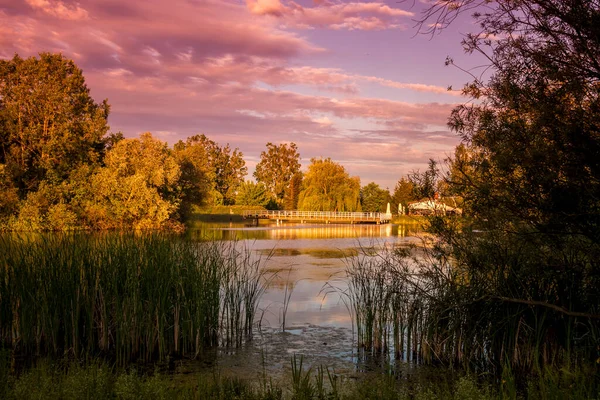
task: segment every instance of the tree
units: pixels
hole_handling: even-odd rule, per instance
[[[431,199],[435,198],[437,191],[439,175],[439,171],[436,161],[430,158],[427,171],[421,173],[419,170],[414,171],[408,174],[408,179],[411,183],[413,187],[413,197],[419,200],[422,199]]]
[[[308,170],[304,176],[303,185],[303,189],[299,196],[298,209],[302,210],[319,211],[356,211],[360,210],[360,179],[357,177],[350,177],[343,166],[333,161],[329,158],[323,159],[312,158]]]
[[[414,193],[415,192],[413,183],[407,178],[403,177],[397,182],[395,187],[394,192],[391,198],[392,211],[396,213],[399,208],[399,204],[405,209],[407,208],[409,203],[413,201],[417,200]]]
[[[18,191],[16,187],[14,187],[12,182],[10,178],[6,172],[6,168],[4,164],[0,164],[0,218],[14,214],[18,208],[19,200]]]
[[[270,203],[271,199],[270,195],[264,184],[260,183],[255,183],[251,181],[246,181],[240,185],[236,198],[236,205],[251,206],[256,206],[265,207]]]
[[[260,161],[257,165],[254,175],[258,182],[264,183],[267,188],[280,205],[283,203],[286,189],[289,185],[293,176],[299,172],[300,168],[300,157],[295,143],[275,145],[270,142],[266,144],[267,151],[261,152]]]
[[[161,228],[174,216],[178,209],[181,193],[178,187],[181,172],[176,159],[165,143],[153,138],[150,133],[144,133],[137,139],[125,139],[118,142],[106,155],[105,166],[93,173],[90,182],[90,189],[79,202],[89,226],[101,228]]]
[[[234,204],[236,192],[239,186],[244,180],[244,178],[247,174],[247,168],[241,152],[236,148],[232,152],[228,144],[224,147],[220,148],[216,151],[210,153],[210,159],[215,172],[215,189],[222,197],[222,201],[224,205]]]
[[[80,164],[95,163],[99,161],[104,146],[103,139],[108,129],[107,120],[109,109],[107,102],[97,104],[90,95],[81,70],[71,61],[58,54],[41,53],[38,59],[34,57],[23,59],[16,54],[12,60],[0,60],[0,165],[4,165],[4,173],[18,190],[21,199],[25,198],[29,192],[35,191],[43,180],[61,181],[67,177],[72,169]]]
[[[362,211],[369,212],[385,212],[387,208],[387,204],[391,201],[391,197],[388,190],[382,189],[376,183],[372,182],[362,188],[361,193],[361,199]]]
[[[289,210],[295,210],[298,208],[298,204],[300,193],[302,189],[303,174],[300,172],[296,172],[292,177],[286,189],[284,196],[284,209]]]
[[[193,205],[200,206],[209,201],[215,180],[215,171],[210,167],[208,153],[204,140],[198,135],[188,138],[185,142],[179,141],[174,146],[174,153],[181,171],[180,185],[182,192],[182,200],[180,208],[180,215],[184,217],[191,213]]]
[[[600,289],[600,121],[600,3],[595,0],[452,1],[437,0],[426,16],[435,18],[433,26],[443,26],[461,12],[473,8],[481,33],[465,37],[466,52],[478,52],[488,57],[492,74],[487,82],[477,77],[465,87],[464,93],[480,100],[455,108],[450,118],[450,127],[462,137],[464,149],[458,149],[451,166],[450,189],[461,195],[473,219],[458,224],[452,220],[433,219],[431,229],[438,239],[438,260],[453,259],[447,271],[429,269],[427,283],[447,281],[448,285],[438,290],[429,315],[439,314],[435,328],[438,335],[445,323],[456,337],[469,338],[474,347],[461,347],[465,364],[482,358],[496,366],[510,365],[513,371],[531,371],[545,364],[561,367],[576,360],[594,365],[598,356],[598,346]],[[476,352],[479,343],[488,343],[484,354]],[[458,326],[465,327],[459,333],[453,328]],[[510,331],[512,335],[497,334]]]
[[[244,178],[247,174],[247,169],[243,157],[243,153],[236,148],[232,151],[228,143],[225,147],[218,146],[219,144],[203,135],[196,135],[187,139],[186,144],[178,143],[176,146],[178,152],[187,147],[194,149],[189,151],[195,153],[192,159],[199,171],[206,169],[204,173],[211,183],[213,203],[228,205],[234,204],[237,190],[240,185],[244,182]]]

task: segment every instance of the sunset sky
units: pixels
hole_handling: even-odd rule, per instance
[[[459,139],[446,128],[447,117],[455,104],[465,101],[457,90],[447,92],[448,85],[460,90],[470,77],[456,68],[443,66],[447,55],[466,68],[476,65],[474,58],[464,55],[460,43],[462,35],[477,28],[466,15],[439,35],[419,35],[414,24],[429,0],[375,2],[255,0],[220,1],[214,0],[92,0],[75,2],[68,0],[0,0],[0,58],[10,58],[16,53],[25,57],[44,51],[59,52],[74,60],[83,70],[92,94],[98,102],[107,97],[112,108],[109,122],[112,131],[121,131],[129,138],[147,131],[172,144],[193,134],[202,133],[221,144],[229,143],[243,151],[251,175],[266,142],[296,142],[305,169],[311,157],[329,157],[345,166],[351,175],[360,175],[363,186],[371,181],[392,189],[399,178],[412,170],[424,168],[429,158],[440,160],[451,154]]]

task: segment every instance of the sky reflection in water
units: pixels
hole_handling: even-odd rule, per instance
[[[264,263],[268,271],[276,274],[262,300],[260,307],[262,311],[262,325],[271,328],[281,327],[284,300],[286,287],[292,292],[286,316],[286,326],[307,324],[348,328],[353,327],[350,315],[338,293],[326,288],[328,283],[340,290],[344,290],[347,286],[344,278],[345,258],[356,255],[361,247],[380,247],[412,242],[420,230],[420,225],[400,225],[386,224],[382,225],[318,224],[304,224],[290,223],[262,225],[256,227],[241,223],[199,223],[190,234],[197,239],[237,240],[240,246],[250,249],[256,257],[270,258]]]
[[[291,224],[262,224],[258,227],[248,226],[242,223],[199,223],[188,233],[192,238],[203,239],[234,240],[243,248],[250,249],[253,256],[263,258],[267,274],[272,278],[259,306],[260,327],[252,342],[240,349],[220,349],[217,359],[221,368],[231,374],[253,378],[257,371],[263,370],[276,379],[286,375],[292,354],[303,354],[307,366],[330,366],[338,373],[347,375],[364,369],[365,361],[360,358],[353,343],[352,318],[344,303],[344,298],[339,292],[347,288],[345,276],[345,258],[357,255],[360,248],[378,248],[406,244],[420,240],[416,237],[421,230],[419,224],[405,225]],[[284,302],[286,287],[291,296],[286,315],[286,331],[282,330]]]

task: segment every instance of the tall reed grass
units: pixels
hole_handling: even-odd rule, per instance
[[[425,304],[416,285],[408,280],[414,276],[412,269],[413,265],[406,258],[406,250],[385,248],[375,251],[370,247],[361,249],[358,255],[347,259],[346,275],[348,280],[348,289],[341,293],[347,298],[346,302],[353,316],[357,336],[358,346],[368,354],[377,355],[393,354],[396,360],[416,360],[424,356],[424,326],[426,314]]]
[[[249,250],[243,249],[235,242],[191,242],[176,236],[158,235],[107,234],[103,235],[48,235],[32,237],[0,236],[0,345],[24,356],[106,356],[123,365],[131,361],[163,360],[168,356],[196,356],[205,348],[218,345],[238,346],[251,337],[259,299],[266,287],[264,270],[261,266],[263,259],[252,257]]]
[[[505,274],[509,268],[477,269],[477,265],[502,263],[502,247],[491,243],[479,260],[461,260],[441,246],[447,245],[436,237],[428,237],[424,246],[400,249],[388,247],[375,252],[362,250],[357,256],[347,259],[346,275],[348,280],[348,290],[342,291],[353,317],[359,347],[368,354],[389,356],[396,359],[464,368],[468,370],[489,373],[499,377],[505,371],[518,378],[547,374],[547,368],[556,371],[587,371],[594,382],[600,383],[600,322],[593,314],[599,303],[591,304],[590,317],[548,306],[551,302],[518,300],[535,292],[538,298],[552,298],[557,285],[543,287],[540,282],[511,281],[514,277]],[[519,259],[511,259],[511,268],[516,270],[527,261],[522,255]],[[528,290],[522,294],[515,290]]]

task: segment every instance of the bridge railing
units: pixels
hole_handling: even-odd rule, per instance
[[[368,221],[387,221],[391,220],[391,214],[375,212],[343,212],[321,211],[297,211],[275,210],[249,210],[243,212],[243,218],[258,218],[281,219],[314,220],[345,220]]]

